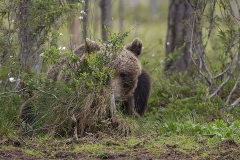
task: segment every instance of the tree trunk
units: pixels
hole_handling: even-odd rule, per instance
[[[150,8],[151,14],[157,14],[158,10],[158,5],[157,0],[150,0]]]
[[[85,0],[84,12],[86,13],[83,19],[83,43],[85,40],[88,36],[88,12],[89,4],[89,0]]]
[[[102,26],[101,24],[102,32],[102,39],[103,41],[107,41],[108,39],[107,35],[107,31],[106,28],[110,27],[111,19],[111,0],[102,0],[100,1],[101,15],[101,20]]]
[[[138,37],[138,31],[139,25],[139,21],[140,17],[139,19],[139,14],[134,14],[134,24],[135,28],[134,26],[135,30],[134,28],[135,33],[135,37]],[[131,1],[133,9],[134,11],[135,9],[135,13],[139,12],[139,0],[135,0]]]
[[[31,51],[32,45],[31,47],[32,38],[30,33],[31,29],[28,23],[27,24],[29,17],[30,13],[29,9],[30,5],[30,0],[27,0],[19,2],[19,7],[18,18],[20,26],[21,26],[19,30],[19,39],[21,46],[20,48],[19,59],[22,66],[21,67],[23,68],[28,67],[26,68],[30,68],[28,62],[31,62],[31,64],[33,60],[32,58]]]
[[[191,62],[191,56],[189,51],[190,45],[189,41],[190,41],[190,26],[192,11],[192,6],[185,0],[181,1],[177,0],[170,0],[169,8],[168,23],[168,27],[166,47],[166,54],[167,60],[165,66],[165,71],[167,71],[167,74],[171,74],[173,72],[184,72],[189,66]]]
[[[70,46],[71,50],[72,50],[78,46],[79,44],[80,46],[80,22],[78,16],[76,16],[74,20],[72,22],[69,27],[70,37]]]
[[[124,31],[123,25],[124,17],[124,0],[119,0],[119,28],[122,35]]]
[[[88,35],[88,16],[89,0],[85,0],[84,4],[85,3],[83,11],[85,12],[82,12],[81,10],[80,15],[77,15],[70,25],[69,27],[70,37],[70,46],[71,50],[75,49],[78,46],[84,42]],[[82,23],[82,37],[81,34],[81,28],[80,24]],[[73,3],[74,5],[74,2],[70,2]],[[79,18],[80,17],[82,18]]]
[[[20,2],[19,3],[19,8],[18,17],[18,21],[20,26],[19,31],[19,37],[20,49],[19,58],[21,66],[21,70],[30,70],[36,72],[40,72],[40,60],[39,53],[40,45],[42,44],[38,44],[38,40],[40,40],[42,35],[44,35],[44,30],[41,30],[37,35],[33,35],[33,25],[32,27],[30,22],[29,24],[30,11],[31,1],[29,0],[25,0]]]

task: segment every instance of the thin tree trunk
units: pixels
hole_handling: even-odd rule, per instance
[[[70,48],[72,49],[76,48],[79,44],[80,46],[80,22],[78,16],[76,16],[74,20],[72,22],[69,27],[70,37]]]
[[[124,30],[123,24],[124,18],[124,0],[119,0],[119,28],[121,33],[123,34]]]
[[[83,43],[85,40],[88,36],[88,14],[89,4],[89,0],[85,0],[85,4],[84,9],[85,15],[83,19]]]
[[[189,49],[190,26],[188,25],[190,22],[192,12],[192,8],[190,4],[186,1],[172,0],[170,0],[169,8],[168,23],[167,41],[166,44],[166,54],[167,58],[169,58],[169,54],[175,51],[177,55],[176,56],[175,54],[173,58],[167,60],[165,67],[165,71],[170,72],[170,74],[175,71],[178,72],[185,72],[188,67],[191,61],[191,59]]]
[[[98,37],[98,33],[101,32],[101,27],[100,29],[101,23],[100,21],[101,17],[101,9],[98,5],[99,0],[94,0],[93,5],[94,8],[93,17],[90,18],[89,16],[89,21],[91,21],[91,22],[90,24],[89,22],[89,27],[91,23],[92,28],[92,31],[90,35],[94,37]]]
[[[157,14],[158,9],[157,0],[150,0],[150,8],[151,14]]]
[[[19,59],[21,64],[22,69],[26,67],[29,68],[31,68],[30,67],[28,63],[33,61],[31,53],[32,45],[31,47],[32,38],[30,33],[31,31],[31,29],[28,23],[27,24],[29,17],[30,13],[29,9],[30,5],[30,0],[27,0],[19,2],[19,7],[18,18],[20,26],[19,33],[19,39],[21,47],[20,48]]]
[[[138,33],[139,23],[139,14],[135,14],[134,15],[134,19],[135,33],[135,37],[138,37]],[[132,3],[133,7],[135,11],[135,13],[137,13],[139,10],[139,0],[133,0]]]
[[[20,49],[19,58],[21,66],[21,70],[31,70],[31,71],[39,73],[40,71],[40,62],[39,51],[41,47],[39,46],[42,44],[38,44],[38,40],[39,42],[44,34],[44,29],[39,32],[38,35],[33,35],[33,25],[32,27],[30,22],[29,24],[30,10],[31,2],[30,0],[26,0],[24,1],[19,2],[19,6],[18,19],[20,27],[19,30],[19,35]]]
[[[111,19],[111,0],[102,0],[100,1],[101,15],[101,20],[102,26],[101,24],[102,32],[102,39],[103,41],[107,41],[108,40],[107,33],[107,29],[105,29],[110,27]]]

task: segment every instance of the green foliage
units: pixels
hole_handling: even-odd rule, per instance
[[[95,157],[103,159],[107,159],[108,157],[107,152],[103,150],[99,150],[91,154],[88,155],[91,157]]]
[[[42,57],[42,61],[45,62],[51,61],[50,62],[50,64],[54,64],[58,62],[60,58],[60,56],[61,56],[57,47],[55,46],[51,46],[49,49],[42,53],[45,55]]]
[[[190,121],[196,123],[201,123],[212,122],[216,119],[227,120],[231,122],[239,120],[239,111],[238,107],[229,110],[228,105],[239,97],[240,93],[237,80],[239,75],[239,69],[235,69],[239,62],[239,51],[238,53],[239,35],[238,26],[235,19],[232,17],[235,12],[231,13],[230,9],[229,2],[225,1],[214,4],[209,2],[211,10],[206,10],[201,18],[202,22],[200,25],[204,28],[202,41],[198,42],[202,45],[201,52],[191,53],[191,56],[195,59],[199,58],[198,56],[204,53],[201,58],[203,59],[200,67],[197,61],[196,66],[192,63],[187,71],[183,73],[171,73],[171,75],[166,73],[153,82],[153,88],[151,97],[149,101],[151,108],[150,117],[158,120],[163,123],[166,122],[171,121],[183,123],[186,121]],[[175,48],[173,52],[169,54],[165,62],[179,62],[178,58],[184,53],[180,50],[190,42],[186,39],[184,44],[179,48]],[[218,11],[221,11],[222,15],[216,14],[212,14]],[[232,97],[228,103],[226,100],[230,96]],[[194,39],[190,43],[194,44]],[[229,95],[232,91],[233,95]]]
[[[220,141],[227,140],[233,140],[237,142],[240,142],[239,136],[240,134],[240,121],[235,121],[231,123],[224,122],[223,120],[216,119],[212,122],[204,124],[197,123],[191,122],[193,121],[179,122],[169,121],[162,124],[160,124],[159,130],[162,134],[167,135],[172,135],[176,134],[181,135],[199,137],[203,137],[208,138],[208,142]]]
[[[0,101],[0,111],[1,109],[0,116],[0,136],[4,135],[7,136],[15,136],[16,130],[16,124],[19,111],[19,109],[17,106],[21,105],[23,103],[22,98],[21,96],[17,94],[11,93],[4,95],[3,96],[3,91],[0,96],[1,96]]]
[[[224,104],[218,96],[214,99],[208,99],[208,90],[205,84],[203,84],[196,78],[191,77],[186,74],[176,74],[171,76],[166,77],[162,77],[160,81],[154,84],[154,90],[152,91],[152,95],[149,101],[151,106],[159,106],[151,108],[152,112],[156,117],[162,121],[168,120],[170,119],[174,120],[179,121],[193,120],[197,122],[212,121],[213,119],[223,117],[225,112],[222,110],[220,111],[221,106]]]
[[[32,36],[39,36],[39,40],[38,44],[41,51],[39,54],[43,53],[42,59],[44,73],[50,66],[60,62],[62,55],[66,56],[67,64],[63,69],[64,73],[68,75],[72,80],[65,82],[56,82],[52,80],[46,79],[45,73],[41,74],[35,74],[28,70],[20,74],[21,67],[18,60],[19,44],[17,37],[19,27],[21,27],[16,20],[16,14],[17,2],[13,1],[5,1],[0,2],[0,55],[1,59],[0,76],[1,83],[0,96],[0,119],[0,134],[8,134],[13,132],[20,105],[29,97],[28,93],[34,91],[30,94],[37,94],[38,101],[33,102],[34,109],[33,111],[36,116],[35,122],[29,126],[24,127],[26,132],[41,130],[54,130],[58,133],[68,135],[68,132],[74,132],[70,129],[72,116],[83,119],[89,116],[88,112],[93,113],[92,107],[99,104],[103,110],[93,116],[92,121],[81,127],[89,129],[89,125],[93,127],[95,131],[101,129],[103,130],[109,127],[110,121],[106,117],[107,108],[109,103],[109,95],[110,91],[107,83],[112,76],[114,71],[109,69],[108,65],[111,63],[112,59],[106,56],[107,53],[87,55],[83,67],[75,72],[70,64],[76,64],[80,63],[75,55],[69,50],[64,51],[60,49],[57,44],[68,44],[61,39],[69,39],[66,28],[62,28],[65,37],[61,37],[59,30],[61,26],[68,24],[73,19],[80,8],[77,3],[79,1],[61,1],[57,2],[53,1],[49,1],[35,0],[31,6],[29,22],[25,25],[32,25]],[[162,71],[164,62],[162,61],[166,42],[165,38],[166,32],[167,1],[162,1],[160,7],[159,13],[150,18],[150,13],[142,12],[149,7],[146,1],[132,9],[126,8],[124,12],[125,16],[132,20],[124,21],[124,25],[127,30],[134,28],[130,31],[125,33],[112,33],[113,30],[117,32],[118,26],[117,12],[113,12],[113,29],[107,28],[109,41],[108,40],[109,50],[115,53],[123,47],[122,43],[125,38],[129,41],[136,36],[140,37],[143,41],[144,45],[143,56],[141,56],[144,68],[151,72],[153,79],[152,95],[149,101],[150,112],[145,116],[158,123],[155,127],[167,124],[166,128],[162,127],[160,130],[172,132],[177,129],[179,134],[185,134],[184,130],[188,131],[192,136],[205,133],[208,134],[203,128],[207,126],[206,122],[213,126],[216,122],[215,119],[226,119],[232,122],[239,119],[240,111],[237,107],[230,111],[225,108],[224,100],[230,93],[240,71],[239,69],[233,74],[231,78],[218,95],[213,98],[209,98],[211,94],[226,78],[231,72],[226,72],[227,74],[213,80],[213,84],[211,88],[195,69],[192,74],[176,74],[166,77]],[[203,42],[207,41],[208,31],[213,30],[214,35],[210,35],[209,44],[206,48],[204,57],[211,73],[215,76],[224,71],[231,61],[235,60],[239,34],[237,27],[229,13],[229,7],[227,7],[227,1],[220,1],[216,11],[223,11],[229,15],[225,17],[215,13],[212,26],[208,23],[211,19],[211,13],[216,10],[210,10],[201,17],[203,22],[200,26],[204,29],[203,38]],[[26,91],[23,95],[18,93],[11,93],[17,85],[8,80],[12,77],[15,79],[22,78],[27,87]],[[144,123],[140,122],[141,127],[137,128],[139,133],[148,133],[152,128],[152,121]],[[175,59],[179,59],[182,49],[187,43],[172,52],[166,61],[171,61]],[[96,35],[97,29],[95,22],[93,24],[90,17],[89,33]],[[239,87],[234,93],[233,100],[239,97]],[[136,123],[125,117],[121,117],[128,123]],[[89,106],[90,110],[83,111],[83,106]],[[136,21],[133,27],[131,24],[132,21]],[[204,71],[204,75],[208,78],[208,74]],[[140,10],[142,11],[137,14],[133,13]],[[94,119],[97,116],[101,117],[98,120]],[[197,58],[195,54],[191,56]],[[78,116],[84,114],[87,116]],[[61,68],[56,71],[60,72]],[[95,29],[91,32],[91,28]],[[166,12],[162,13],[164,9]]]
[[[129,31],[124,33],[118,32],[120,33],[112,33],[110,30],[110,28],[105,28],[108,34],[108,42],[106,42],[114,47],[117,47],[120,51],[123,47],[122,43],[123,44],[124,37],[125,38],[128,36],[129,32]]]
[[[56,73],[53,79],[45,78],[44,75],[35,74],[25,79],[25,83],[27,86],[27,90],[34,90],[37,100],[31,102],[32,110],[32,114],[34,115],[34,119],[32,123],[26,125],[24,121],[22,124],[25,133],[45,133],[45,131],[50,129],[60,135],[69,136],[73,134],[73,125],[76,125],[79,135],[83,135],[87,131],[91,132],[100,131],[107,131],[112,129],[113,133],[115,129],[118,133],[129,134],[135,123],[127,118],[119,116],[116,120],[117,127],[115,127],[109,118],[110,114],[109,108],[110,102],[110,95],[112,91],[109,84],[112,77],[113,77],[114,71],[111,67],[114,58],[123,47],[121,43],[117,38],[118,34],[114,34],[113,38],[109,40],[115,44],[106,43],[106,49],[97,54],[92,53],[90,54],[86,54],[84,60],[82,61],[71,52],[67,52],[63,54],[54,47],[52,47],[47,51],[44,52],[43,61],[53,63],[53,68]],[[62,77],[57,81],[52,80],[56,78]],[[61,57],[60,60],[56,60],[56,57]],[[37,79],[38,83],[34,83]]]
[[[59,35],[56,33],[58,29],[74,17],[80,8],[79,6],[84,4],[74,1],[63,1],[60,2],[52,1],[33,0],[35,1],[30,1],[29,5],[25,6],[26,12],[29,12],[26,23],[22,24],[24,20],[19,20],[20,6],[26,2],[24,1],[0,1],[0,58],[1,56],[0,65],[0,85],[1,83],[0,92],[0,120],[1,118],[0,127],[0,135],[2,134],[9,135],[14,128],[15,128],[20,107],[28,96],[32,94],[32,90],[40,89],[46,80],[41,74],[37,75],[27,68],[23,68],[23,64],[20,60],[19,51],[22,46],[19,30],[23,27],[31,26],[30,34],[32,41],[28,43],[28,49],[32,51],[30,53],[37,52],[40,57],[41,53],[46,55],[44,61],[47,59],[51,59],[55,62],[60,57],[56,46]],[[26,86],[22,85],[23,81]]]

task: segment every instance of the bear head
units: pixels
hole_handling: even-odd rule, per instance
[[[132,96],[134,91],[137,86],[138,78],[142,71],[140,62],[137,57],[141,54],[142,50],[142,42],[139,38],[135,38],[132,42],[124,47],[122,51],[115,56],[113,60],[113,63],[111,63],[111,66],[114,70],[114,75],[112,79],[111,80],[111,85],[113,89],[115,97],[115,98],[123,100],[129,98],[127,97]],[[85,57],[85,56],[84,52],[91,53],[95,53],[100,54],[104,52],[108,54],[105,55],[113,55],[113,49],[111,50],[109,46],[105,45],[101,45],[94,41],[92,41],[88,39],[86,39],[85,44],[79,47],[74,51],[75,55],[77,55],[82,61]]]
[[[115,72],[113,77],[111,81],[111,84],[114,91],[115,98],[117,98],[123,100],[127,99],[128,97],[132,96],[133,93],[137,86],[138,78],[142,71],[141,65],[139,59],[138,61],[138,57],[141,53],[142,49],[142,43],[140,39],[136,38],[131,43],[124,47],[122,51],[118,54],[113,63],[112,66]]]

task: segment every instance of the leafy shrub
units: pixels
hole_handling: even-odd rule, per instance
[[[196,123],[195,123],[191,121],[181,122],[175,122],[171,121],[160,124],[160,125],[159,129],[162,134],[167,135],[172,135],[176,134],[189,136],[204,137],[209,139],[208,142],[227,140],[233,140],[237,142],[240,142],[239,136],[240,134],[240,121],[235,121],[231,123],[224,122],[223,120],[215,120],[212,122],[204,124]]]
[[[65,64],[60,66],[55,70],[63,71],[68,77],[66,81],[54,81],[50,79],[42,78],[42,76],[37,75],[34,77],[26,79],[27,88],[35,90],[36,100],[32,102],[34,120],[30,127],[25,127],[27,133],[30,132],[49,130],[57,134],[69,136],[75,132],[74,128],[77,128],[78,135],[83,135],[86,131],[89,132],[115,130],[119,133],[127,134],[131,132],[131,128],[133,127],[135,122],[127,118],[123,118],[120,111],[113,124],[110,115],[110,95],[112,91],[109,84],[114,72],[114,71],[110,66],[113,60],[113,57],[117,55],[116,50],[122,49],[121,38],[115,33],[109,42],[112,44],[109,49],[114,54],[110,56],[105,52],[98,54],[86,54],[84,61],[80,61],[73,53],[67,53],[65,56]],[[55,58],[57,55],[55,49],[50,49],[52,50],[46,53],[45,60],[49,58],[54,60],[53,64],[58,63]],[[34,83],[34,79],[38,77],[38,84]],[[79,66],[77,72],[76,68],[72,68],[74,65]],[[24,121],[22,126],[25,126]]]
[[[20,95],[16,94],[10,94],[2,96],[1,94],[0,103],[0,136],[2,135],[13,136],[16,131],[17,117],[18,117],[19,109],[17,106],[19,106],[22,102],[23,104],[22,98]]]
[[[208,97],[209,94],[207,86],[203,83],[197,78],[190,77],[186,74],[176,74],[166,77],[162,77],[160,81],[154,85],[151,98],[149,102],[151,106],[158,106],[151,108],[152,112],[158,119],[162,121],[171,119],[172,120],[180,121],[193,120],[199,122],[211,121],[217,118],[224,118],[229,111],[224,111],[223,109],[224,103],[221,98],[217,96],[216,98],[210,99]]]

